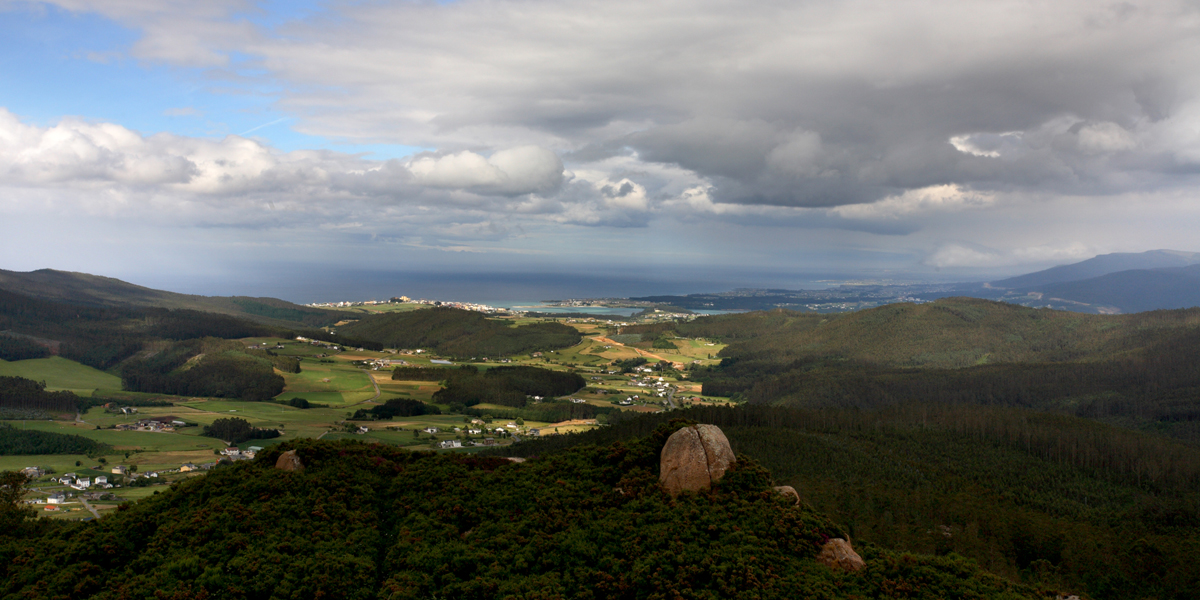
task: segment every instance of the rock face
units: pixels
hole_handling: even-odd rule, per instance
[[[303,464],[297,455],[295,450],[289,450],[280,455],[280,456],[276,463],[275,468],[287,471],[295,471],[299,472],[304,470]]]
[[[835,569],[839,569],[851,572],[857,571],[865,567],[865,562],[852,548],[848,541],[840,538],[835,538],[830,540],[823,546],[817,558],[818,562]]]
[[[671,435],[664,446],[660,459],[660,483],[673,497],[683,491],[696,491],[708,488],[722,477],[726,471],[735,461],[734,454],[725,435],[717,426],[701,424],[684,428]]]
[[[797,491],[791,486],[777,486],[773,489],[781,494],[790,498],[793,500],[794,504],[799,504],[801,500]]]

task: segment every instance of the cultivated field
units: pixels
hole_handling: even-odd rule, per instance
[[[68,390],[85,397],[90,396],[98,389],[121,390],[120,377],[59,357],[53,357],[12,362],[0,360],[0,376],[16,376],[37,381],[45,381],[48,390]]]

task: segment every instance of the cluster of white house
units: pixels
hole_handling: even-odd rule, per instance
[[[74,473],[67,473],[58,478],[53,478],[50,480],[62,484],[77,490],[84,490],[94,487],[108,489],[113,487],[106,475],[98,475],[94,477],[87,477],[78,475]]]
[[[664,381],[664,378],[660,377],[656,379],[652,377],[641,379],[635,377],[630,380],[629,384],[638,387],[648,387],[653,389],[655,394],[659,397],[665,397],[671,385]]]
[[[115,425],[115,429],[120,430],[163,432],[174,432],[175,428],[185,426],[186,422],[179,420],[170,420],[160,418],[156,419],[145,419],[132,423],[124,423]]]

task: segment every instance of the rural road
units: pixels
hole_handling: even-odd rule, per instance
[[[92,513],[96,519],[100,518],[100,516],[96,510],[87,502],[87,500],[80,496],[80,500],[86,509]]]
[[[381,395],[381,391],[379,385],[371,374],[369,370],[365,369],[359,369],[367,375],[368,379],[374,387],[375,391],[375,396],[369,399],[363,402],[372,402],[378,400]]]
[[[640,355],[671,364],[674,368],[684,368],[683,363],[679,363],[656,354],[635,347],[629,346],[605,337],[599,336],[592,339],[601,343],[631,348]]]

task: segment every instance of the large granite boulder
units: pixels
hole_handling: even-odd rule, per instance
[[[683,491],[696,491],[708,488],[722,477],[726,471],[736,460],[727,438],[719,428],[713,425],[702,424],[683,428],[671,435],[664,446],[660,459],[660,483],[673,497]]]
[[[798,505],[801,501],[799,494],[793,486],[775,486],[774,490],[792,500],[794,504]]]
[[[290,450],[282,453],[276,463],[275,468],[287,471],[301,472],[305,469],[295,450]]]
[[[865,567],[865,561],[852,549],[851,545],[846,539],[834,538],[825,543],[817,557],[817,561],[832,568],[852,572],[858,571]]]

